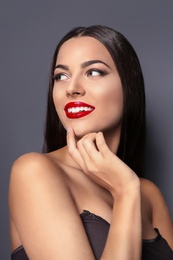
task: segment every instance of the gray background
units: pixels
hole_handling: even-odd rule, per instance
[[[43,139],[43,130],[45,114],[47,85],[51,59],[58,40],[71,28],[80,25],[104,24],[120,31],[130,40],[137,52],[142,66],[146,84],[148,135],[147,152],[147,177],[155,182],[161,189],[173,217],[172,192],[173,177],[172,173],[173,165],[173,140],[172,135],[173,129],[172,104],[173,90],[172,86],[173,64],[173,0],[122,0],[118,1],[114,0],[68,1],[64,0],[44,1],[28,1],[24,0],[6,1],[1,0],[0,5],[0,259],[10,259],[10,249],[8,219],[8,209],[7,200],[10,169],[14,160],[22,154],[32,151],[41,151]]]

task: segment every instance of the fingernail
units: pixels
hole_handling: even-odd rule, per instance
[[[71,127],[67,127],[67,132],[68,134],[71,130]]]

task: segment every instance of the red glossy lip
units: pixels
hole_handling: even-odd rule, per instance
[[[78,101],[75,102],[71,102],[67,103],[64,109],[67,117],[73,119],[80,118],[85,116],[91,113],[96,108],[86,103]],[[81,107],[87,108],[89,110],[78,111],[81,110],[76,108],[81,108]]]

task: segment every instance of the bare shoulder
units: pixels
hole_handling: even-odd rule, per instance
[[[160,190],[157,186],[157,185],[152,182],[152,181],[142,178],[140,179],[141,183],[141,191],[145,198],[148,202],[150,205],[152,209],[153,215],[153,217],[156,217],[157,213],[160,209],[161,208],[165,207],[163,208],[167,209],[167,206],[163,196]]]
[[[75,256],[78,259],[93,259],[93,255],[83,227],[81,223],[80,217],[69,188],[64,176],[63,171],[55,160],[54,161],[50,155],[35,153],[30,153],[22,156],[15,161],[12,167],[10,179],[9,192],[9,204],[10,212],[11,232],[12,250],[13,250],[22,244],[24,247],[29,259],[69,259],[71,254]],[[82,244],[81,250],[76,252],[75,248],[80,248],[81,242]],[[75,236],[76,230],[78,230],[78,236]],[[67,245],[67,250],[64,250],[64,245]],[[87,257],[81,258],[86,255]]]
[[[18,196],[22,196],[26,194],[30,194],[36,190],[40,191],[40,194],[48,189],[53,189],[55,183],[56,183],[56,187],[61,186],[61,190],[66,186],[64,178],[61,169],[56,162],[52,160],[51,157],[46,154],[36,153],[29,153],[21,156],[14,162],[11,170],[9,188],[9,202],[18,200]],[[10,203],[10,207],[11,205],[12,209],[15,203]],[[37,192],[36,196],[37,198],[38,194]]]
[[[152,182],[146,179],[141,179],[141,192],[148,204],[151,210],[152,219],[152,223],[153,227],[158,228],[161,234],[167,241],[173,250],[173,226],[171,217],[167,206],[163,196],[159,188]]]
[[[21,210],[25,208],[26,203],[25,202],[30,200],[33,196],[34,201],[35,199],[40,197],[40,194],[44,194],[42,196],[48,192],[52,194],[54,189],[58,189],[61,185],[61,189],[58,191],[63,191],[63,182],[65,187],[63,176],[60,169],[56,163],[52,160],[46,154],[36,153],[29,153],[21,156],[13,163],[10,176],[9,191],[9,201],[10,213],[16,215],[16,211],[19,210],[18,202],[21,202],[20,207]],[[56,182],[56,188],[54,186]]]
[[[36,167],[44,168],[45,166],[50,167],[54,165],[53,162],[47,154],[46,154],[31,152],[32,153],[25,154],[21,156],[16,160],[14,162],[12,166],[12,174],[15,171],[20,172],[18,171],[27,169],[25,170]]]
[[[58,175],[58,173],[60,178],[60,168],[52,159],[51,161],[51,157],[46,154],[36,153],[29,153],[21,156],[13,163],[11,171],[10,180],[10,186],[11,188],[11,184],[16,185],[19,183],[21,184],[22,181],[30,181],[30,182],[38,180],[38,179],[49,178],[53,177],[53,175]]]
[[[141,191],[146,200],[149,202],[152,207],[153,210],[155,206],[155,204],[158,200],[160,201],[161,199],[163,203],[164,201],[163,196],[161,192],[157,186],[158,185],[156,185],[151,181],[147,179],[142,178],[140,179],[141,185]]]

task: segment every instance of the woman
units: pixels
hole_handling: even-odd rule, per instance
[[[123,35],[106,26],[76,27],[61,40],[56,49],[53,60],[50,78],[44,148],[47,153],[43,154],[31,153],[20,157],[14,164],[12,168],[9,191],[10,223],[12,251],[12,259],[124,259],[136,260],[143,259],[173,259],[173,232],[171,219],[167,207],[159,190],[154,184],[143,178],[144,166],[145,126],[145,99],[143,77],[138,59],[133,48]]]

